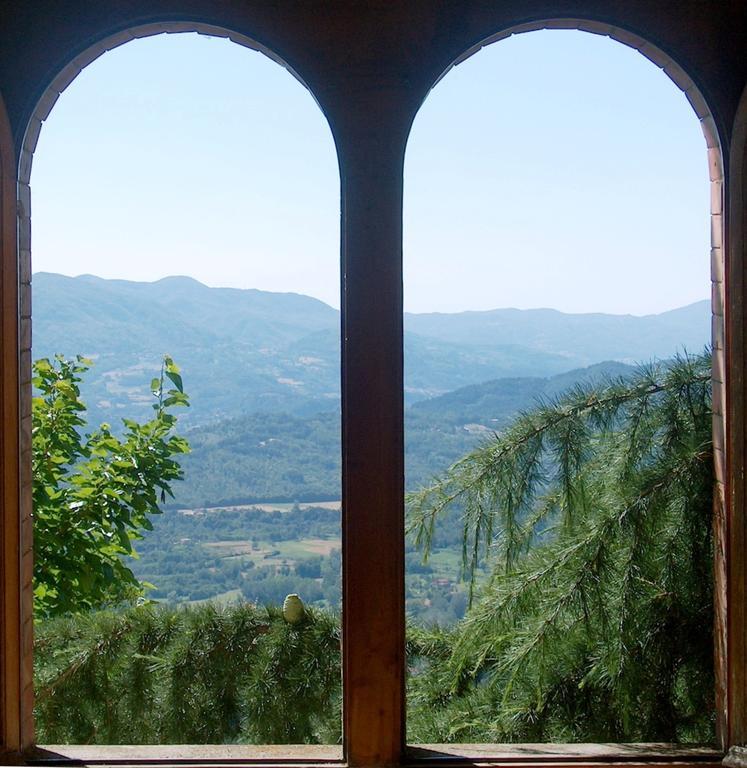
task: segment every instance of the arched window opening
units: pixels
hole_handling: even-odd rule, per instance
[[[447,74],[421,107],[410,137],[405,167],[404,250],[405,340],[405,446],[408,526],[406,596],[409,617],[408,742],[418,744],[445,742],[715,742],[718,701],[714,673],[714,582],[713,554],[722,532],[713,514],[714,454],[723,448],[718,369],[723,310],[710,297],[723,295],[719,177],[704,160],[703,130],[682,92],[635,50],[583,32],[549,30],[514,36],[488,47]],[[708,204],[711,198],[717,238],[709,242]]]
[[[33,428],[36,741],[55,744],[312,743],[337,745],[341,740],[339,619],[341,584],[339,174],[330,130],[311,95],[271,60],[212,35],[159,35],[126,43],[85,68],[59,98],[37,136],[31,180],[33,208]],[[21,230],[30,226],[27,192]]]

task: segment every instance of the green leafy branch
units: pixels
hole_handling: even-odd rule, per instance
[[[123,418],[123,435],[117,436],[106,422],[92,433],[85,433],[85,406],[80,397],[80,383],[91,362],[80,356],[71,361],[57,355],[53,360],[41,359],[33,364],[32,445],[35,568],[34,573],[34,605],[37,618],[89,609],[142,596],[143,587],[123,560],[123,556],[137,557],[132,543],[153,527],[149,517],[160,512],[159,503],[173,495],[172,484],[183,476],[176,457],[189,451],[188,441],[174,433],[177,419],[170,409],[189,405],[178,368],[170,356],[163,359],[160,377],[150,383],[155,400],[153,418],[143,423]]]

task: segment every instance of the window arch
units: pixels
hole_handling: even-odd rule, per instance
[[[715,119],[699,89],[682,67],[652,43],[625,29],[601,22],[575,18],[533,20],[509,27],[487,37],[458,55],[435,79],[430,90],[435,89],[451,70],[469,59],[484,48],[512,36],[542,30],[575,30],[607,37],[637,51],[661,70],[684,94],[699,122],[705,141],[705,157],[710,183],[710,258],[712,319],[711,342],[713,353],[712,383],[713,389],[713,437],[716,486],[714,490],[713,522],[715,545],[714,575],[715,579],[715,606],[714,649],[716,661],[716,703],[718,739],[722,744],[728,741],[727,695],[730,685],[726,658],[728,616],[727,605],[728,580],[726,567],[727,527],[727,497],[726,417],[725,348],[725,303],[724,192],[724,168],[721,141]]]
[[[18,275],[16,255],[16,195],[12,135],[3,100],[0,95],[0,250],[0,321],[2,329],[0,340],[1,369],[0,382],[0,405],[4,427],[0,442],[2,461],[0,469],[0,513],[2,556],[0,563],[2,632],[0,639],[0,680],[2,684],[2,711],[0,715],[0,734],[3,744],[16,751],[33,737],[23,729],[28,726],[19,716],[23,701],[28,702],[33,693],[29,686],[28,663],[23,652],[31,646],[27,639],[31,628],[30,617],[23,609],[21,598],[22,557],[19,506],[21,496],[19,462],[22,458],[22,447],[19,442],[19,331],[29,333],[28,323],[19,322]]]
[[[721,394],[715,396],[714,442],[717,455],[717,474],[720,498],[724,499],[724,447],[725,417],[722,405],[724,397],[724,299],[725,295],[724,276],[724,162],[720,135],[715,118],[699,88],[683,68],[666,53],[639,35],[617,26],[594,20],[577,18],[534,19],[506,28],[485,38],[466,50],[449,64],[430,86],[432,90],[450,70],[472,56],[486,46],[516,34],[541,30],[576,30],[608,37],[637,51],[665,73],[684,94],[700,122],[706,144],[706,158],[711,185],[711,278],[713,286],[712,308],[714,317],[712,341],[715,354],[714,377],[715,389]]]
[[[74,81],[78,74],[106,52],[135,40],[165,34],[178,34],[192,32],[213,37],[219,37],[263,54],[286,69],[308,90],[301,78],[276,55],[265,47],[247,37],[212,25],[175,22],[164,22],[135,27],[116,34],[89,48],[70,63],[56,76],[36,106],[23,139],[19,166],[17,218],[21,299],[20,314],[22,327],[20,359],[23,380],[21,386],[21,430],[26,445],[30,445],[31,317],[31,189],[30,185],[33,155],[44,124],[54,107],[60,94]],[[21,531],[20,536],[23,561],[20,594],[21,609],[24,616],[23,657],[31,658],[33,640],[32,599],[33,547],[33,515],[28,492],[31,485],[30,459],[27,451],[22,456]],[[24,669],[23,687],[26,695],[22,702],[23,740],[27,743],[33,742],[33,683],[31,669]],[[337,760],[339,750],[330,747],[324,757]],[[329,253],[332,266],[336,265],[334,250]],[[333,288],[333,293],[339,293],[339,282]]]
[[[747,359],[745,348],[745,312],[743,299],[747,258],[747,87],[742,94],[733,128],[730,150],[729,232],[725,273],[725,281],[728,289],[724,297],[726,316],[724,369],[728,384],[725,393],[724,410],[726,422],[726,503],[724,519],[725,531],[722,554],[728,567],[727,574],[726,605],[721,606],[726,616],[725,637],[717,637],[717,658],[726,678],[725,692],[726,746],[743,745],[747,742],[747,722],[745,716],[745,692],[747,688],[747,623],[744,612],[747,595],[747,569],[743,558],[747,548],[747,500],[744,471],[747,404],[744,369]],[[736,768],[743,768],[746,756],[744,747],[737,747],[733,760],[724,762]]]
[[[346,742],[348,761],[359,766],[404,763],[402,696],[404,688],[403,611],[396,595],[401,589],[401,487],[401,334],[400,255],[401,167],[408,124],[423,96],[422,83],[433,81],[435,60],[442,62],[442,72],[470,40],[486,40],[495,28],[518,31],[528,13],[525,4],[490,6],[469,0],[460,8],[443,5],[415,13],[409,6],[382,15],[365,31],[336,4],[332,36],[319,32],[318,7],[289,6],[281,0],[266,13],[279,9],[278,24],[292,19],[288,50],[302,50],[309,35],[324,41],[325,72],[333,79],[324,101],[337,110],[332,121],[341,157],[343,196],[343,260],[345,267],[343,390],[347,496],[348,536],[356,546],[346,578],[348,596],[355,592],[359,600],[346,602]],[[665,4],[651,4],[651,10],[581,2],[590,14],[606,13],[619,24],[635,23],[642,34],[668,40],[691,72],[731,119],[728,89],[716,79],[725,70],[736,79],[744,74],[727,48],[734,41],[728,24],[738,25],[736,14],[725,9],[698,15],[690,3],[689,13],[673,16]],[[13,498],[14,463],[22,452],[21,438],[12,420],[4,424],[3,493],[14,506],[3,509],[7,524],[4,616],[12,614],[21,599],[15,557],[20,555],[20,535],[15,535],[18,507]],[[11,676],[30,676],[29,655],[4,656],[4,748],[17,751],[32,742],[32,736],[18,725],[29,710],[12,691]],[[27,49],[12,48],[4,62],[2,90],[38,88],[38,71],[22,79],[23,61],[48,40],[45,36],[58,21],[44,19],[41,10],[30,9],[30,17],[47,25]],[[51,44],[74,57],[98,24],[122,24],[122,14],[106,6],[99,17],[67,23],[66,34]],[[3,375],[15,388],[5,401],[12,416],[18,400],[18,305],[10,295],[13,322],[3,328],[4,354],[9,361]],[[729,679],[729,726],[724,745],[733,745],[745,732],[745,693]],[[732,393],[742,384],[744,352],[733,348],[727,333],[726,402],[744,416]],[[724,304],[729,328],[743,299],[743,278],[732,262]],[[4,239],[3,268],[15,288],[19,274],[14,230],[12,244]],[[740,553],[732,551],[725,594],[732,599],[742,567]],[[7,186],[18,180],[14,167],[3,165],[3,211],[15,207],[15,194],[8,204]],[[745,621],[739,610],[729,611],[730,642],[744,637]],[[717,124],[725,137],[732,126],[713,120],[697,89],[691,93],[708,127]],[[248,25],[257,9],[235,5],[225,9],[227,19],[245,16]],[[727,480],[743,471],[743,460],[726,452]],[[160,4],[134,4],[131,13],[152,19]],[[391,67],[382,58],[410,45],[408,63],[394,57]],[[728,239],[729,253],[742,255],[743,245],[730,230]],[[4,626],[3,647],[7,649],[20,625]],[[732,668],[744,667],[744,657],[734,659],[732,646],[723,651]],[[720,153],[716,145],[710,151],[716,178],[721,172]],[[578,24],[578,21],[531,21],[531,27]],[[681,42],[694,33],[688,23],[707,34],[691,45]],[[615,28],[604,23],[580,21],[604,34]],[[16,92],[11,115],[20,124],[22,108]],[[7,157],[13,157],[11,137],[0,135]],[[728,514],[741,513],[727,488]],[[723,213],[721,217],[717,247],[723,249]],[[205,6],[204,12],[213,18],[223,10]],[[364,22],[372,22],[365,9],[356,7]],[[417,63],[417,55],[430,46],[431,52]],[[712,754],[697,759],[715,764]],[[582,762],[585,756],[573,753],[572,760]],[[18,138],[26,126],[14,125]],[[674,72],[681,69],[675,61],[668,67]]]

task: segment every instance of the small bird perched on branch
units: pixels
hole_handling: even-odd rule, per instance
[[[298,595],[293,593],[286,596],[283,603],[282,614],[285,621],[289,624],[294,625],[301,622],[305,615],[305,609],[304,604]]]

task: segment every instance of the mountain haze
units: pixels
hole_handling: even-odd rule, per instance
[[[179,413],[178,432],[190,442],[191,452],[178,458],[185,475],[138,547],[141,557],[134,566],[137,576],[158,586],[152,597],[174,603],[208,599],[280,602],[288,592],[301,592],[309,605],[338,606],[340,591],[341,426],[340,421],[340,312],[311,297],[295,294],[207,287],[188,277],[170,277],[151,283],[43,274],[34,275],[34,357],[83,354],[95,362],[81,386],[89,428],[107,420],[118,430],[121,416],[145,420],[152,414],[149,381],[158,372],[163,354],[168,352],[180,366],[192,407]],[[598,314],[576,315],[549,310],[498,309],[485,312],[405,315],[405,489],[421,488],[474,448],[508,427],[517,414],[576,385],[629,375],[631,362],[670,357],[683,347],[697,351],[709,342],[710,306],[707,300],[663,314],[640,317]],[[408,540],[405,553],[407,611],[416,620],[449,624],[463,617],[468,597],[460,579],[461,528],[456,509],[435,525],[433,558],[426,565]]]
[[[453,314],[430,313],[405,315],[405,327],[407,331],[454,344],[468,344],[476,346],[495,346],[521,340],[521,344],[533,350],[572,359],[578,364],[588,365],[607,359],[616,359],[630,364],[654,357],[670,357],[675,350],[685,348],[699,352],[708,341],[710,314],[710,300],[705,300],[687,306],[658,314],[642,316],[595,313],[569,314],[552,309],[498,309],[487,311],[470,311]]]
[[[170,277],[151,283],[104,279],[88,275],[73,278],[50,273],[35,273],[33,280],[34,322],[33,357],[82,354],[95,360],[83,391],[94,421],[105,419],[117,424],[120,416],[144,417],[150,402],[147,386],[165,352],[181,365],[192,405],[183,423],[195,425],[255,412],[292,414],[301,418],[339,410],[339,311],[307,295],[228,288],[210,288],[188,277]],[[683,347],[698,351],[709,341],[710,309],[708,300],[658,315],[565,314],[554,310],[498,309],[486,312],[405,314],[405,392],[409,404],[460,388],[504,377],[545,377],[607,360],[631,362],[669,356]]]

